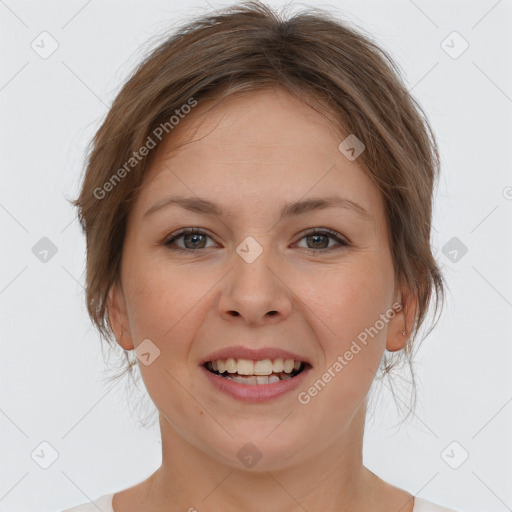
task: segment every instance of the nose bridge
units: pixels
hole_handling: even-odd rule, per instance
[[[267,236],[248,236],[237,246],[232,259],[232,271],[223,290],[219,305],[221,315],[240,316],[251,322],[258,322],[267,316],[288,315],[291,308],[289,294],[285,285],[278,275],[279,265],[277,255],[272,253],[271,237]]]
[[[245,293],[255,290],[261,293],[268,293],[276,286],[273,282],[276,278],[271,268],[276,265],[276,257],[272,253],[272,245],[270,237],[266,236],[247,236],[236,248],[236,254],[233,258],[233,283],[249,289],[242,291]]]

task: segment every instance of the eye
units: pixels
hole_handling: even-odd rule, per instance
[[[196,228],[188,228],[173,235],[163,243],[171,249],[171,250],[185,252],[206,248],[204,244],[207,237],[210,238],[208,234],[200,229]],[[185,247],[176,246],[175,242],[180,239],[183,239]]]
[[[207,238],[211,238],[206,232],[198,228],[188,228],[180,231],[163,242],[163,244],[173,251],[182,252],[190,252],[195,250],[209,248],[205,245]],[[338,245],[347,247],[351,244],[340,235],[334,231],[327,229],[314,229],[306,233],[300,240],[306,240],[314,246],[312,248],[308,247],[305,248],[307,252],[315,253],[329,251],[337,244],[329,245],[329,239],[336,241]],[[176,242],[181,239],[183,239],[184,246],[177,245]],[[327,240],[327,246],[324,244]]]
[[[351,244],[340,235],[334,231],[327,229],[320,230],[316,229],[305,234],[300,240],[305,240],[313,245],[313,248],[305,247],[307,251],[312,253],[330,251],[333,247],[333,245],[329,246],[329,238],[336,241],[338,245],[347,247]]]

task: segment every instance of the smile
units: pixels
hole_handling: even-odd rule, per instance
[[[275,360],[267,359],[255,361],[248,359],[242,359],[228,358],[226,359],[219,359],[212,361],[207,361],[204,365],[209,372],[237,383],[251,386],[256,385],[263,385],[276,383],[283,380],[291,379],[298,375],[308,366],[308,363],[291,359],[276,358]]]

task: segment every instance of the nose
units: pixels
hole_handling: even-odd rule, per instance
[[[276,264],[275,258],[272,258],[271,251],[268,247],[253,261],[249,263],[235,252],[232,262],[232,270],[223,281],[218,304],[218,310],[221,317],[226,320],[241,322],[252,325],[275,323],[281,322],[289,316],[292,310],[293,296],[284,270]]]

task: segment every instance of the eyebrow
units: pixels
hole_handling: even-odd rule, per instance
[[[331,196],[327,197],[314,197],[299,201],[284,204],[281,210],[280,216],[280,220],[301,215],[317,210],[335,207],[343,208],[351,210],[367,220],[373,220],[373,216],[362,206],[348,199],[336,196]],[[204,198],[196,197],[169,196],[162,199],[149,208],[144,214],[144,218],[161,209],[169,205],[176,205],[195,213],[212,216],[226,216],[226,212],[218,205]]]

